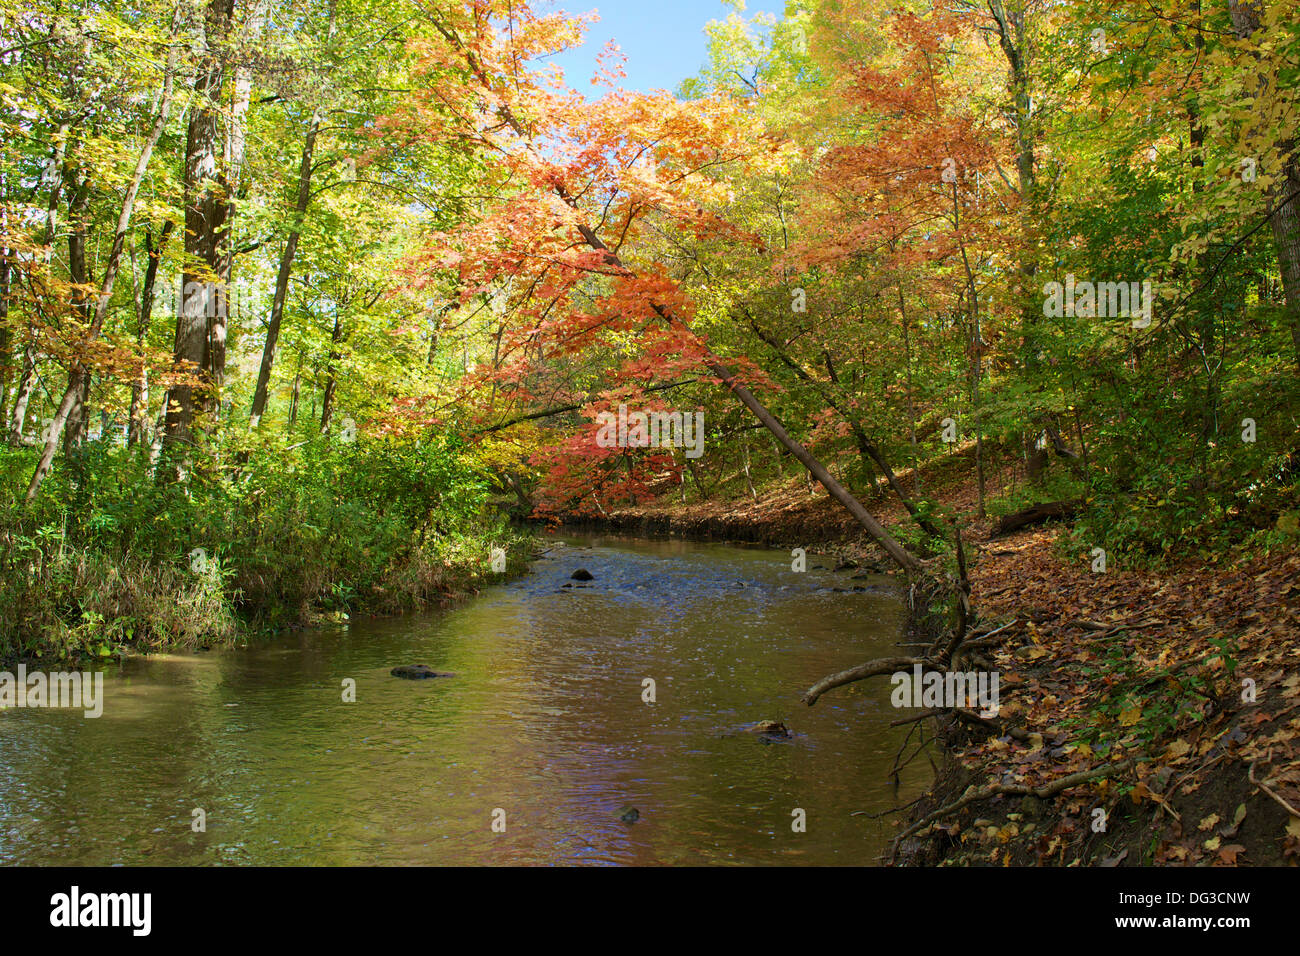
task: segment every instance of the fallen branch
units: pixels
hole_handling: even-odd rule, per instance
[[[843,685],[876,676],[893,673],[902,670],[909,670],[915,665],[920,664],[924,666],[930,663],[927,659],[912,657],[891,657],[876,659],[857,666],[826,677],[814,684],[800,699],[810,707],[826,692]]]
[[[995,538],[1021,528],[1054,519],[1072,519],[1080,509],[1082,502],[1077,501],[1059,501],[1036,504],[1027,509],[1001,517],[989,537]]]

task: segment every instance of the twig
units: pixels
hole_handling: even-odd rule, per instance
[[[1291,804],[1274,792],[1263,782],[1256,779],[1254,773],[1256,761],[1253,760],[1248,770],[1248,780],[1286,810],[1290,815],[1300,818],[1300,812],[1290,805]]]
[[[918,803],[924,798],[925,793],[906,804],[876,813],[872,813],[864,810],[854,811],[848,815],[852,816],[864,815],[870,819],[875,819],[900,812]]]

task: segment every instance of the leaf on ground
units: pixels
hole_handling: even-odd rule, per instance
[[[1236,865],[1238,855],[1245,852],[1246,848],[1242,845],[1238,844],[1230,844],[1219,849],[1218,854],[1219,859],[1227,865]]]

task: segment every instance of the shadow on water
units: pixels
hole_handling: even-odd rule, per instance
[[[569,863],[636,864],[870,864],[893,833],[889,825],[852,811],[876,812],[912,799],[931,779],[924,756],[906,768],[897,791],[887,775],[908,728],[895,728],[886,679],[842,688],[808,709],[797,698],[817,678],[875,656],[896,653],[905,610],[891,579],[814,570],[793,574],[789,553],[676,541],[551,538],[530,574],[448,612],[289,635],[239,650],[130,659],[107,674],[103,717],[85,720],[80,711],[13,709],[0,713],[0,862],[29,864],[506,864]],[[418,682],[392,678],[392,666],[420,662],[455,676]],[[745,728],[761,719],[785,720],[794,737],[771,742]],[[791,832],[795,808],[806,812],[806,833]],[[206,833],[191,830],[194,809],[206,813]],[[504,809],[506,832],[492,832],[493,810]],[[655,681],[656,702],[643,702],[645,678]],[[347,678],[356,683],[356,703],[342,701]],[[640,810],[634,824],[619,819],[627,806]],[[593,573],[590,583],[570,579],[579,567]]]

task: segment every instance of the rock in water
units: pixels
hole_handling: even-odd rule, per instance
[[[416,680],[444,677],[451,677],[456,676],[451,673],[435,671],[424,664],[402,665],[393,668],[390,672],[392,676],[405,679]]]
[[[571,575],[571,580],[586,581],[590,581],[594,579],[594,577],[589,571],[584,568],[580,568]]]
[[[791,736],[787,727],[781,721],[766,720],[762,720],[753,725],[749,729],[753,732],[767,736],[787,738]]]
[[[619,819],[623,822],[629,824],[636,822],[640,816],[639,811],[635,808],[630,807],[624,809],[620,814]]]

